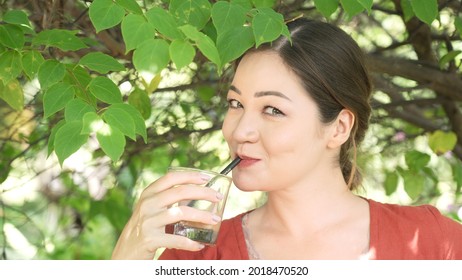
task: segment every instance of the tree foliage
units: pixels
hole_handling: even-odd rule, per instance
[[[442,0],[235,0],[228,1],[178,0],[8,1],[0,1],[0,191],[0,241],[3,258],[108,258],[115,240],[128,218],[139,190],[171,164],[213,169],[229,160],[219,133],[225,109],[224,93],[233,71],[232,62],[249,49],[283,36],[290,38],[284,22],[302,15],[330,22],[340,26],[355,38],[366,52],[375,87],[372,103],[374,110],[371,129],[359,160],[366,177],[366,184],[392,198],[404,191],[409,203],[439,203],[442,199],[453,208],[443,210],[448,215],[457,219],[456,210],[461,205],[462,169],[462,96],[461,63],[462,5],[460,1]],[[25,248],[17,248],[13,239],[22,237]]]

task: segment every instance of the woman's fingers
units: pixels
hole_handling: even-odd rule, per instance
[[[123,231],[119,239],[113,254],[113,258],[149,258],[153,256],[158,248],[164,247],[181,249],[194,251],[202,249],[204,246],[185,237],[165,233],[165,229],[166,225],[173,224],[180,221],[187,221],[196,222],[213,225],[221,221],[220,217],[211,212],[199,210],[183,205],[170,207],[178,202],[196,199],[201,200],[206,200],[212,203],[217,202],[223,199],[223,195],[210,188],[199,186],[205,184],[211,179],[209,176],[196,172],[170,172],[148,186],[142,193],[132,216]]]
[[[201,249],[204,247],[199,243],[191,240],[185,237],[165,233],[165,225],[172,224],[181,221],[187,221],[213,225],[217,224],[221,221],[220,217],[206,211],[199,210],[186,206],[180,206],[167,209],[155,215],[142,219],[137,223],[135,231],[132,231],[132,238],[136,239],[140,244],[144,244],[147,252],[154,252],[160,247],[172,248],[196,251]]]
[[[181,201],[190,200],[206,200],[212,202],[217,202],[223,199],[223,195],[213,189],[195,185],[183,185],[171,188],[159,193],[151,194],[150,195],[146,194],[142,197],[141,197],[139,202],[140,208],[140,212],[144,214],[154,214],[158,211],[165,208],[169,207],[174,204]]]
[[[138,222],[142,227],[141,229],[142,233],[148,235],[152,234],[155,230],[160,228],[164,230],[165,225],[172,224],[181,221],[197,222],[207,224],[214,225],[220,222],[221,218],[215,214],[210,212],[196,209],[186,206],[179,206],[177,207],[172,207],[155,215],[147,217],[141,218],[142,220]]]
[[[197,184],[199,185],[207,183],[211,178],[208,175],[197,172],[168,172],[167,174],[150,184],[143,192],[143,194],[149,195],[153,193],[158,193],[173,187],[177,185],[192,184]]]

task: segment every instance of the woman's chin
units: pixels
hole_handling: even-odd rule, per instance
[[[262,191],[266,191],[268,190],[264,189],[261,183],[258,183],[254,180],[245,180],[233,179],[233,182],[236,187],[241,191],[245,192]]]

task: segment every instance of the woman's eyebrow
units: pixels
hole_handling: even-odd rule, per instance
[[[236,93],[241,95],[241,91],[234,86],[235,85],[230,85],[229,89],[235,92],[236,92]]]
[[[253,95],[256,97],[271,96],[275,96],[283,98],[287,100],[292,101],[291,99],[282,93],[278,91],[259,91],[261,92],[257,92]]]
[[[291,99],[282,93],[278,91],[259,91],[254,94],[255,97],[271,96],[275,96],[283,98],[287,100],[292,101]],[[229,89],[235,92],[240,95],[242,94],[240,90],[233,85],[231,85]]]

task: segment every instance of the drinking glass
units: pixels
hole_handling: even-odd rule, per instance
[[[223,199],[217,202],[211,202],[207,200],[184,200],[177,203],[176,206],[188,206],[197,209],[210,212],[222,218],[226,203],[227,198],[232,182],[232,178],[228,176],[218,173],[212,171],[202,170],[194,168],[180,167],[170,167],[169,172],[198,172],[207,175],[211,178],[208,182],[196,186],[212,188],[223,195]],[[174,225],[173,234],[184,236],[207,245],[214,245],[216,241],[221,224],[221,222],[214,225],[188,221],[180,221]]]

